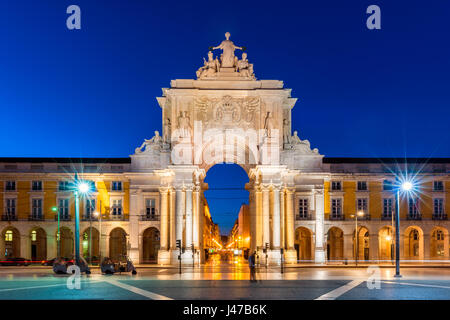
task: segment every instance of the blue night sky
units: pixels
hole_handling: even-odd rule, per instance
[[[0,2],[0,38],[2,42],[0,53],[0,156],[49,157],[127,157],[146,138],[152,137],[154,129],[161,130],[161,112],[155,98],[161,95],[161,87],[168,87],[171,79],[194,77],[210,46],[219,44],[228,30],[237,46],[246,46],[250,62],[254,63],[257,79],[281,79],[299,100],[293,111],[293,129],[299,131],[300,138],[309,140],[325,156],[389,157],[450,157],[450,137],[448,127],[450,116],[450,47],[449,34],[450,2],[439,0],[417,1],[331,1],[208,1],[202,2],[186,1],[102,0],[22,0]],[[207,192],[214,219],[226,234],[233,224],[246,192],[219,188],[242,188],[247,179],[244,171],[235,165],[214,166],[208,173],[207,181],[214,190]],[[72,4],[80,5],[82,13],[82,30],[71,31],[66,28],[66,7]],[[381,7],[382,30],[367,30],[365,9],[373,3]]]

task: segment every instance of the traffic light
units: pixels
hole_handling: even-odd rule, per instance
[[[181,240],[176,240],[176,247],[179,249],[181,249]]]

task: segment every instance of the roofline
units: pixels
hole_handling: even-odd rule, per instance
[[[40,157],[0,157],[0,163],[4,162],[5,163],[70,163],[74,164],[81,163],[103,163],[124,164],[131,163],[131,158],[62,158]]]
[[[363,163],[368,164],[366,163],[381,164],[399,164],[412,163],[416,163],[427,164],[425,163],[439,164],[450,163],[450,158],[364,158],[342,157],[323,157],[323,163],[333,164],[358,163]]]
[[[393,164],[416,163],[424,163],[441,164],[450,163],[450,158],[391,158],[345,157],[323,157],[323,163],[328,164],[342,164],[349,163],[356,164],[360,163],[369,164],[385,164],[389,163]],[[56,158],[46,157],[0,157],[0,163],[74,163],[72,164],[81,163],[91,164],[98,163],[127,164],[131,163],[131,158],[69,158],[71,157],[66,158],[60,157]]]

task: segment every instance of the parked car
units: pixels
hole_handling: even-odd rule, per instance
[[[119,260],[114,260],[108,257],[105,257],[102,262],[100,267],[102,274],[113,274],[117,272],[121,273],[122,272],[131,272],[133,275],[137,274],[136,268],[134,266],[132,262],[128,257],[125,256],[118,259]]]
[[[54,260],[53,267],[53,271],[57,274],[67,274],[68,272],[67,270],[69,266],[74,265],[75,261],[72,259],[69,260],[63,257],[59,257]],[[86,274],[90,274],[91,272],[89,267],[86,261],[83,257],[80,257],[79,265],[78,265],[80,268],[80,272],[85,272]]]
[[[5,266],[27,266],[31,264],[31,261],[27,259],[19,257],[11,257],[1,261],[0,260],[0,265]]]

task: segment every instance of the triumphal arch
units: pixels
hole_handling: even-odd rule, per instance
[[[209,168],[218,163],[235,163],[244,168],[250,178],[246,188],[249,192],[250,224],[250,250],[260,252],[267,247],[269,263],[279,264],[283,255],[285,263],[295,263],[297,259],[294,243],[294,217],[295,207],[294,194],[304,194],[310,196],[310,207],[315,217],[311,227],[315,230],[314,249],[316,263],[325,262],[323,239],[324,200],[323,187],[326,173],[322,169],[322,158],[317,149],[311,149],[309,141],[299,139],[296,131],[292,132],[291,111],[298,99],[291,97],[291,89],[283,88],[283,82],[278,80],[258,80],[244,48],[236,45],[230,40],[230,33],[225,33],[225,39],[217,46],[211,46],[203,65],[196,71],[196,79],[180,79],[172,80],[169,88],[163,88],[162,97],[156,98],[162,110],[163,134],[156,131],[154,137],[144,141],[131,157],[130,188],[130,211],[141,212],[142,196],[159,193],[160,227],[160,249],[158,253],[158,264],[177,264],[179,251],[175,243],[180,239],[185,250],[182,256],[182,263],[191,264],[195,261],[203,261],[203,207],[204,192],[208,187],[204,179]],[[139,256],[139,238],[130,237],[130,256],[135,258]],[[137,217],[130,216],[130,234],[139,234],[139,222]]]

